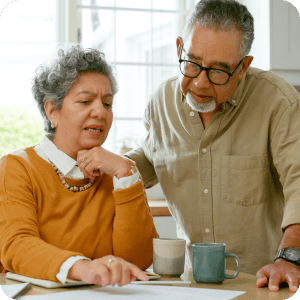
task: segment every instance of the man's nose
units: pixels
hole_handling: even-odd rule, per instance
[[[209,80],[207,75],[207,71],[206,70],[202,70],[198,76],[194,79],[194,84],[199,88],[209,88],[211,83]]]

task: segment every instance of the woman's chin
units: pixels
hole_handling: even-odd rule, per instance
[[[101,141],[88,141],[82,144],[82,146],[83,149],[90,149],[92,148],[101,146],[104,143]]]
[[[107,136],[108,135],[104,133],[106,132],[97,133],[86,131],[87,135],[82,136],[81,140],[83,145],[86,145],[86,147],[91,148],[98,146],[101,146],[105,141]]]

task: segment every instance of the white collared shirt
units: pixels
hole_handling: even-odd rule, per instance
[[[48,162],[51,161],[62,173],[64,177],[72,179],[85,179],[84,174],[80,170],[78,166],[77,161],[70,157],[66,154],[57,148],[55,144],[51,140],[44,136],[40,143],[33,148],[39,156]],[[77,260],[84,259],[89,260],[91,259],[81,256],[69,257],[60,268],[59,272],[57,273],[56,277],[62,284],[70,280],[67,277],[68,273],[70,269]],[[127,188],[133,185],[138,182],[139,178],[139,174],[138,172],[130,176],[118,179],[114,176],[113,179],[114,190],[117,190]]]
[[[62,173],[64,177],[72,179],[85,179],[84,174],[80,170],[77,164],[77,161],[72,158],[57,148],[55,144],[45,136],[44,136],[40,143],[34,149],[38,155],[48,162],[51,161]],[[139,172],[130,176],[117,179],[114,175],[113,179],[114,189],[117,190],[127,188],[133,185],[138,182],[139,178]]]

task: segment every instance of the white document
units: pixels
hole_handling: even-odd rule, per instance
[[[117,299],[124,300],[140,299],[145,300],[170,300],[168,299],[177,300],[229,300],[246,293],[242,291],[214,290],[210,289],[180,287],[158,286],[127,285],[123,287],[111,286],[86,290],[81,290],[40,295],[30,296],[21,296],[18,300],[80,300],[84,299],[95,300]]]
[[[7,296],[11,298],[15,298],[18,295],[23,291],[27,290],[27,289],[30,284],[26,283],[22,283],[24,284],[19,284],[5,285],[1,285],[0,287]]]
[[[136,285],[159,285],[176,286],[189,286],[191,285],[191,281],[167,281],[161,280],[163,281],[135,281],[131,282],[131,284]]]

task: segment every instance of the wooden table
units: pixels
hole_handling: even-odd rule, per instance
[[[267,287],[261,288],[257,288],[255,284],[256,282],[256,276],[243,273],[240,273],[236,278],[232,279],[227,279],[221,284],[205,284],[197,283],[193,280],[192,276],[192,272],[191,270],[180,277],[184,280],[188,280],[192,281],[191,287],[202,288],[217,289],[232,290],[241,291],[245,291],[246,293],[234,299],[243,300],[263,300],[267,299],[278,300],[288,299],[295,294],[290,292],[287,286],[281,288],[279,292],[270,292]],[[233,271],[227,270],[227,274],[233,275],[234,273]]]
[[[222,284],[202,284],[194,282],[192,278],[191,272],[186,272],[188,273],[182,275],[181,278],[162,278],[162,280],[191,280],[192,282],[191,288],[201,288],[218,289],[231,290],[242,291],[246,291],[246,293],[234,299],[237,300],[267,300],[265,299],[280,300],[287,299],[293,296],[295,294],[288,291],[288,287],[281,288],[279,292],[270,292],[267,287],[263,288],[256,288],[255,283],[257,278],[253,275],[249,275],[244,273],[240,273],[237,277],[233,279],[229,279],[225,280]],[[47,289],[32,285],[32,287],[23,295],[33,295],[53,293],[78,290],[95,288],[100,286],[79,287],[51,289]],[[8,279],[5,279],[5,274],[0,274],[0,285],[10,284],[14,284],[21,283],[16,281]],[[233,274],[234,272],[228,271],[229,274]]]
[[[154,200],[152,199],[148,199],[148,202],[152,216],[171,216],[171,214],[167,205],[167,204],[166,200],[162,199],[158,199]]]

